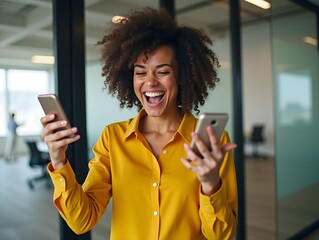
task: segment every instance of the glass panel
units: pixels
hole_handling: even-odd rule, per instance
[[[29,167],[30,153],[24,141],[28,139],[41,140],[40,135],[42,128],[39,120],[43,113],[37,100],[37,94],[46,92],[53,89],[53,65],[33,62],[33,55],[52,55],[52,44],[53,40],[52,27],[52,9],[51,0],[31,1],[23,1],[8,0],[0,2],[0,67],[6,71],[0,70],[0,151],[1,158],[8,139],[3,136],[3,131],[7,131],[8,110],[16,112],[16,121],[24,125],[18,128],[19,137],[17,141],[17,161],[7,162],[0,158],[0,175],[5,181],[0,182],[1,194],[0,206],[6,206],[1,208],[0,227],[0,239],[22,239],[26,240],[37,239],[53,240],[59,238],[59,220],[56,209],[52,202],[52,189],[47,189],[45,178],[35,182],[33,192],[28,185],[28,180],[38,178],[42,172],[41,166]]]
[[[6,100],[5,99],[5,71],[4,69],[0,69],[0,136],[5,136],[7,131],[6,122],[7,124],[7,117],[5,105]]]
[[[37,99],[37,95],[43,93],[47,93],[49,89],[49,76],[48,72],[44,71],[18,70],[8,70],[8,79],[9,101],[9,112],[13,112],[16,113],[16,121],[23,125],[17,129],[19,135],[40,135],[42,128],[39,120],[44,114],[41,108]]]
[[[213,41],[212,49],[218,57],[220,64],[220,68],[217,69],[217,74],[221,81],[216,85],[215,89],[210,92],[204,106],[199,110],[202,112],[225,112],[229,114],[229,119],[226,128],[232,138],[233,134],[232,102],[232,86],[231,67],[229,29],[229,8],[225,4],[219,3],[215,4],[203,3],[203,6],[198,5],[197,1],[178,1],[176,8],[177,9],[176,18],[180,25],[185,25],[204,30],[210,37]],[[228,24],[224,24],[225,21]],[[213,18],[209,16],[214,16]]]
[[[276,12],[272,12],[272,33],[274,76],[275,104],[276,138],[276,180],[278,215],[278,239],[286,239],[301,231],[318,219],[319,213],[319,206],[317,202],[319,194],[319,177],[318,173],[319,165],[318,157],[319,151],[318,135],[319,131],[319,108],[318,53],[316,44],[309,44],[308,39],[316,39],[316,15],[288,1],[273,1],[274,6],[284,4],[292,11],[280,17]]]
[[[246,219],[247,225],[246,230],[247,240],[262,240],[275,239],[275,211],[274,152],[274,119],[272,72],[271,39],[270,22],[262,20],[259,16],[253,23],[243,21],[241,27],[242,38],[243,80],[243,104],[244,132],[245,140],[244,144],[245,158],[245,195]],[[265,10],[259,9],[260,16],[265,15],[265,18],[269,18],[269,11]],[[249,7],[245,5],[245,10]],[[255,7],[251,4],[251,8]],[[242,12],[247,13],[247,10]]]

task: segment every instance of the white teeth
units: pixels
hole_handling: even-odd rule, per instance
[[[159,92],[147,92],[144,94],[148,97],[155,97],[163,95],[163,93]]]

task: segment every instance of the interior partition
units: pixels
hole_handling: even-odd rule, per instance
[[[277,229],[278,239],[288,239],[307,234],[307,229],[319,220],[319,206],[317,202],[319,195],[319,176],[318,172],[319,166],[319,144],[318,140],[319,132],[319,109],[318,52],[316,43],[317,33],[317,25],[316,14],[294,3],[290,2],[291,11],[283,16],[277,16],[276,12],[272,11],[272,46],[274,77],[275,121],[276,183],[277,217]],[[289,1],[273,1],[274,5]]]

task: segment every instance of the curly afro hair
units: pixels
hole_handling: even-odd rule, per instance
[[[179,68],[179,87],[177,99],[178,104],[184,113],[194,110],[198,112],[199,105],[204,105],[209,90],[213,89],[219,80],[215,67],[219,67],[219,62],[214,52],[209,48],[213,41],[201,30],[186,26],[178,26],[177,22],[163,9],[158,10],[148,7],[138,11],[132,12],[127,16],[116,24],[111,25],[109,31],[97,45],[102,46],[102,51],[101,58],[103,65],[102,74],[105,78],[104,84],[112,96],[116,96],[120,103],[120,108],[131,108],[135,106],[140,110],[142,106],[138,99],[135,95],[133,87],[133,67],[138,55],[143,52],[149,52],[161,45],[169,45],[174,49]]]

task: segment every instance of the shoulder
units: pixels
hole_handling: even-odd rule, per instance
[[[117,131],[123,129],[123,130],[125,129],[126,130],[132,121],[133,120],[131,117],[130,119],[121,121],[115,122],[108,124],[105,126],[103,131]]]

